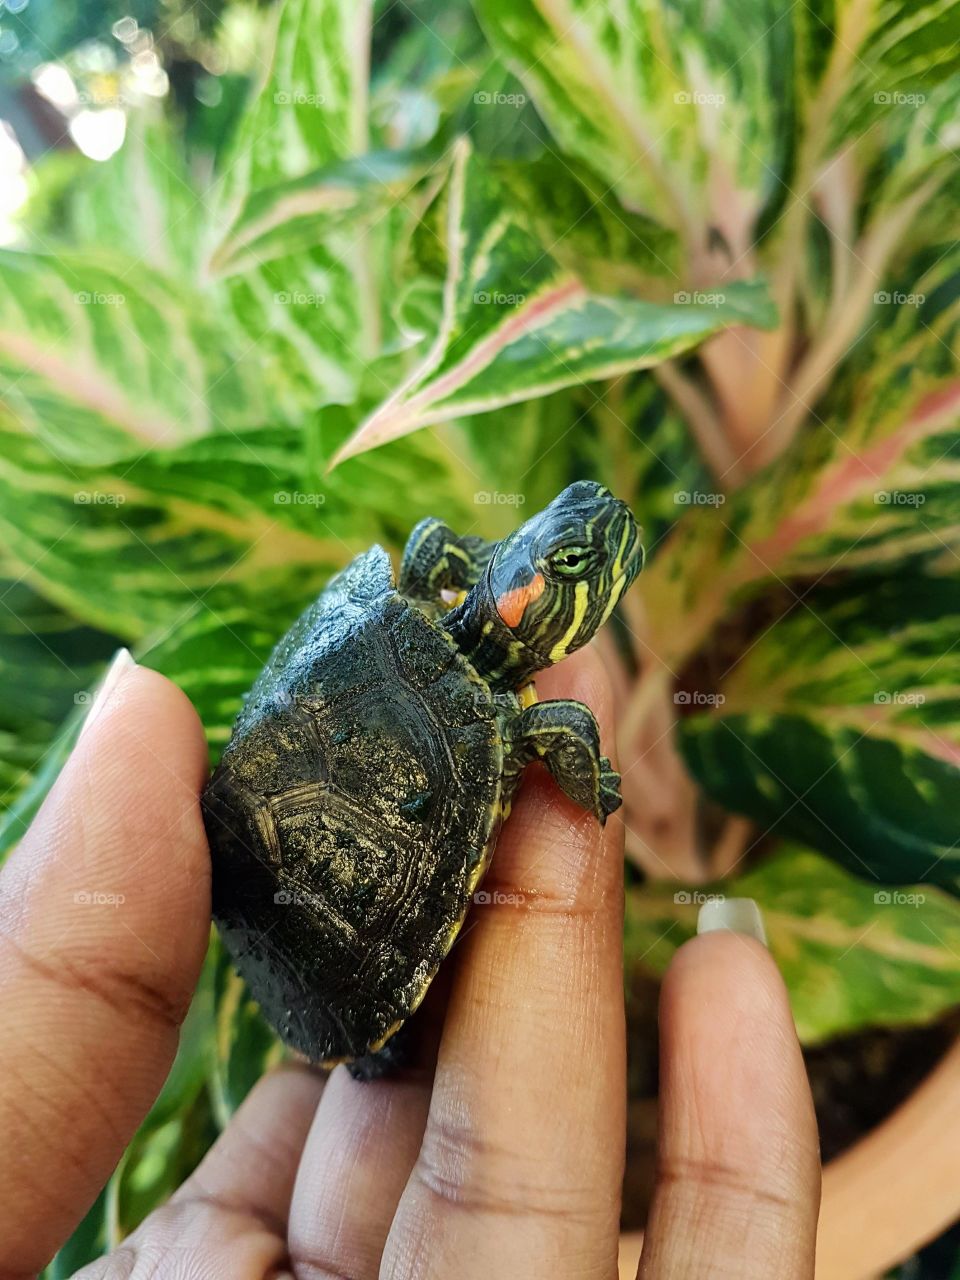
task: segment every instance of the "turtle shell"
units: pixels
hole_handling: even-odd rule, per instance
[[[387,553],[375,546],[339,574],[278,645],[247,699],[202,802],[212,854],[214,914],[227,947],[263,1012],[284,1040],[316,1061],[351,1060],[379,1047],[416,1007],[459,929],[496,834],[500,810],[502,740],[491,692],[440,627],[397,592]]]

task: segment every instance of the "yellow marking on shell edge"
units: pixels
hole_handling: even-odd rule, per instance
[[[530,681],[519,690],[517,695],[521,708],[525,709],[537,703],[538,697],[534,683]]]
[[[575,637],[581,626],[585,617],[589,601],[589,583],[584,580],[576,584],[573,620],[562,638],[552,649],[549,655],[551,662],[557,662],[566,656],[568,647]]]

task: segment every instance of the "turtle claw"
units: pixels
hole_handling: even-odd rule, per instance
[[[605,824],[606,818],[622,806],[622,798],[620,786],[621,782],[620,774],[612,768],[610,760],[606,757],[600,756],[600,773],[598,795],[598,810],[597,817],[601,824]]]

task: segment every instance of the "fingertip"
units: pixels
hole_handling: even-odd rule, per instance
[[[159,672],[131,662],[100,696],[104,700],[95,702],[69,762],[88,759],[100,770],[110,764],[126,762],[128,774],[135,779],[148,759],[183,782],[194,791],[199,791],[208,770],[208,755],[203,728],[195,708],[180,688]]]
[[[711,1064],[718,1059],[739,1070],[767,1069],[789,1085],[792,1098],[806,1095],[806,1078],[787,990],[770,950],[754,938],[728,931],[704,934],[687,942],[678,950],[666,974],[661,991],[660,1016],[663,1033],[671,1047],[698,1065],[704,1064],[712,1081],[718,1077]]]
[[[820,1181],[816,1119],[785,987],[771,954],[755,939],[728,930],[701,935],[680,947],[664,978],[660,1008],[660,1096],[658,1130],[658,1179],[639,1275],[735,1273],[748,1280],[771,1275],[812,1276]],[[744,1221],[752,1223],[749,1247],[744,1242]]]

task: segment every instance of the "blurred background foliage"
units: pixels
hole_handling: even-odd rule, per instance
[[[930,3],[754,5],[730,15],[696,0],[637,8],[626,26],[609,6],[583,4],[575,40],[527,0],[380,2],[80,3],[4,0],[0,7],[0,449],[0,775],[4,849],[17,841],[69,750],[106,660],[120,643],[180,684],[198,707],[215,757],[269,648],[335,569],[375,539],[396,553],[415,521],[432,512],[462,531],[498,537],[575,477],[594,476],[631,502],[646,530],[650,565],[603,643],[624,712],[620,735],[629,861],[625,943],[635,1094],[653,1090],[651,992],[707,892],[747,893],[761,902],[811,1064],[825,1133],[842,1107],[832,1078],[891,1034],[935,1057],[960,995],[957,822],[960,791],[957,309],[957,7]],[[278,1047],[214,941],[173,1075],[104,1194],[49,1274],[64,1277],[129,1230],[186,1175]],[[946,1241],[902,1276],[944,1275]],[[855,1076],[882,1114],[897,1089]]]

